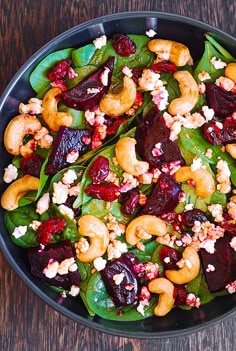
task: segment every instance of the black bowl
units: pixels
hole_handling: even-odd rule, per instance
[[[188,18],[167,13],[149,12],[127,12],[101,17],[75,27],[58,36],[43,47],[30,58],[14,77],[7,87],[0,100],[0,110],[1,122],[0,126],[1,140],[0,152],[1,156],[0,182],[1,192],[5,186],[2,179],[4,169],[9,163],[10,157],[6,152],[2,141],[4,129],[11,118],[17,115],[19,103],[26,101],[35,94],[29,83],[30,74],[39,61],[52,52],[64,48],[81,46],[90,42],[102,34],[106,34],[108,38],[118,32],[126,34],[144,34],[146,30],[152,28],[157,32],[159,37],[179,41],[188,46],[194,59],[199,59],[203,53],[204,45],[204,33],[209,32],[215,33],[219,42],[236,57],[236,39],[225,33],[201,22]],[[208,304],[204,305],[198,309],[195,308],[189,311],[174,309],[167,315],[161,318],[152,317],[142,321],[132,322],[121,322],[104,320],[97,316],[93,318],[89,316],[80,299],[66,298],[62,306],[57,303],[58,295],[38,279],[32,276],[29,271],[29,266],[22,249],[13,244],[5,227],[3,217],[4,211],[0,208],[0,226],[1,230],[0,243],[1,249],[9,263],[22,280],[40,297],[53,308],[70,318],[82,324],[110,334],[136,338],[147,338],[172,337],[187,334],[201,329],[232,316],[236,311],[236,293],[230,296],[219,298]]]

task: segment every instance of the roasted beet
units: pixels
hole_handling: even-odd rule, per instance
[[[75,150],[79,152],[79,158],[83,154],[89,149],[89,145],[88,145],[82,141],[86,139],[85,137],[91,138],[90,130],[84,129],[75,129],[67,127],[60,127],[56,137],[53,143],[52,151],[51,151],[48,162],[45,169],[45,174],[51,175],[56,173],[60,170],[69,165],[69,164],[66,160],[68,154]]]
[[[112,183],[102,183],[100,184],[91,184],[84,189],[86,190],[84,190],[86,194],[96,199],[102,200],[110,202],[115,201],[119,196],[120,195],[119,188],[118,186]]]
[[[181,255],[176,249],[168,247],[169,246],[164,246],[160,251],[159,253],[159,257],[163,265],[164,269],[169,269],[173,270],[174,269],[178,269],[178,266],[175,264],[181,259]]]
[[[106,131],[107,135],[115,135],[117,132],[121,124],[125,122],[125,121],[129,119],[129,116],[122,116],[118,118],[115,118],[107,117],[105,123],[107,127]]]
[[[43,222],[41,224],[38,229],[37,234],[37,241],[42,244],[45,245],[50,244],[52,235],[61,233],[62,231],[65,227],[67,223],[63,218],[59,217],[52,217],[54,218],[50,218]]]
[[[20,160],[20,167],[24,175],[28,174],[39,178],[40,176],[41,167],[42,167],[44,160],[39,154],[33,154],[25,156]]]
[[[100,101],[104,95],[108,92],[111,82],[112,73],[115,59],[114,57],[110,57],[104,65],[100,67],[94,72],[80,82],[73,88],[62,93],[60,97],[61,102],[67,106],[82,111],[91,110],[99,105]],[[102,77],[103,74],[107,75],[107,80],[106,85],[103,84]]]
[[[126,255],[124,259],[121,255],[120,259],[115,260],[108,264],[106,266],[101,272],[102,278],[104,282],[108,292],[112,299],[116,307],[127,306],[125,305],[133,304],[137,299],[138,294],[139,290],[139,286],[138,281],[135,275],[130,268],[137,260],[130,257]]]
[[[220,128],[216,120],[210,122],[204,125],[204,135],[207,141],[215,145],[224,145],[230,143],[235,143],[236,141],[236,120],[231,116],[229,116],[224,119],[222,124],[222,128]]]
[[[112,44],[117,54],[121,56],[129,56],[135,53],[136,51],[136,44],[127,36],[126,35],[117,33],[112,38]]]
[[[172,212],[177,205],[179,201],[179,195],[181,191],[181,185],[174,180],[173,177],[164,173],[160,175],[160,176],[150,196],[148,197],[147,202],[143,210],[142,209],[142,214],[147,214],[159,216],[167,213]]]
[[[236,264],[234,256],[234,251],[230,245],[230,241],[227,235],[221,238],[216,240],[215,247],[215,252],[212,254],[208,253],[205,249],[201,249],[200,252],[203,268],[207,283],[210,291],[213,292],[217,291],[223,288],[230,282],[236,280]],[[212,265],[214,268],[214,270],[209,270],[209,265]]]
[[[80,274],[78,270],[71,272],[70,271],[66,274],[62,275],[58,274],[53,278],[48,278],[43,272],[47,266],[50,260],[56,261],[60,263],[64,260],[74,257],[73,249],[69,240],[66,240],[59,243],[53,245],[49,245],[41,251],[37,248],[32,248],[28,250],[28,254],[29,260],[31,267],[31,273],[35,276],[40,278],[48,284],[64,288],[65,289],[70,289],[71,286],[74,285],[78,286],[80,284],[81,278]]]
[[[169,73],[173,73],[177,71],[177,68],[175,64],[169,61],[160,61],[162,62],[154,63],[151,68],[155,73],[165,72]]]
[[[156,108],[151,109],[145,119],[141,121],[136,129],[136,133],[135,137],[137,141],[136,149],[141,158],[149,163],[151,167],[155,167],[159,168],[164,164],[169,164],[170,162],[179,161],[179,165],[184,165],[185,162],[178,148],[175,143],[169,140],[170,132],[165,123],[164,119]],[[160,143],[160,151],[158,155],[154,154],[155,145]]]
[[[121,212],[129,215],[134,213],[139,203],[139,200],[140,192],[138,188],[135,188],[131,189],[125,193],[122,193],[119,200],[120,200],[121,206]]]
[[[206,83],[206,97],[208,106],[214,110],[216,116],[223,117],[224,117],[231,115],[235,110],[236,112],[236,95],[231,92],[229,92],[216,85],[212,83]]]
[[[108,176],[109,172],[109,161],[106,157],[102,156],[98,156],[94,162],[92,164],[89,169],[88,173],[93,183],[98,183],[104,180]]]
[[[133,68],[132,71],[132,78],[136,84],[137,85],[138,85],[138,81],[140,77],[141,78],[144,68]]]
[[[203,222],[208,221],[208,219],[206,215],[202,210],[194,208],[194,209],[186,211],[181,214],[181,222],[184,227],[189,228],[193,227],[195,221]]]

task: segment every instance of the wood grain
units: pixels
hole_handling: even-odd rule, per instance
[[[12,270],[1,253],[0,256],[0,297],[1,301],[0,320],[0,351],[77,351],[140,351],[144,350],[161,351],[182,351],[186,350],[203,351],[219,350],[226,351],[236,350],[235,332],[236,316],[200,332],[183,337],[153,340],[143,340],[122,338],[101,333],[83,326],[54,311],[32,292],[28,288]],[[0,93],[2,93],[9,81],[25,61],[42,46],[57,35],[76,25],[96,17],[118,12],[150,10],[174,13],[191,17],[217,27],[236,37],[236,23],[235,19],[236,3],[230,0],[201,0],[197,1],[179,0],[80,0],[0,0],[0,46],[1,50],[0,61]]]

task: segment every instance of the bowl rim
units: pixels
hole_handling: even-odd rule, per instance
[[[17,264],[17,263],[12,256],[6,244],[1,235],[0,236],[0,247],[1,251],[12,268],[18,276],[27,286],[29,288],[50,307],[76,322],[80,323],[85,326],[110,335],[125,337],[136,339],[150,339],[171,338],[189,335],[215,325],[220,322],[222,322],[236,314],[236,307],[218,317],[212,319],[212,320],[204,322],[198,325],[178,330],[155,332],[139,332],[138,335],[133,331],[117,329],[99,324],[91,320],[85,318],[69,310],[65,307],[59,304],[51,298],[38,287],[32,281]],[[181,22],[192,25],[210,32],[213,32],[229,40],[233,40],[236,44],[236,39],[231,35],[209,24],[190,17],[167,12],[153,11],[133,11],[129,12],[125,11],[94,18],[68,29],[54,38],[47,42],[30,57],[20,68],[8,83],[0,98],[0,112],[9,94],[18,80],[30,66],[36,62],[39,56],[42,57],[50,52],[49,48],[52,44],[55,45],[65,39],[77,32],[86,29],[95,24],[115,20],[138,17],[140,18],[151,17],[161,19]]]

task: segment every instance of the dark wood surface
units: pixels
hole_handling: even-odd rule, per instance
[[[214,350],[231,351],[236,350],[236,341],[235,334],[236,316],[232,317],[205,330],[183,337],[154,340],[143,340],[122,338],[101,333],[83,326],[54,311],[32,292],[12,270],[2,254],[0,254],[0,351],[73,351],[77,350],[100,351],[141,351],[151,350],[156,351],[192,350],[209,351]],[[69,28],[93,18],[104,15],[126,11],[150,10],[174,13],[191,17],[200,20],[217,27],[236,37],[236,23],[235,19],[236,7],[236,2],[231,0],[144,0],[0,0],[0,95],[10,79],[30,56],[51,39]]]

